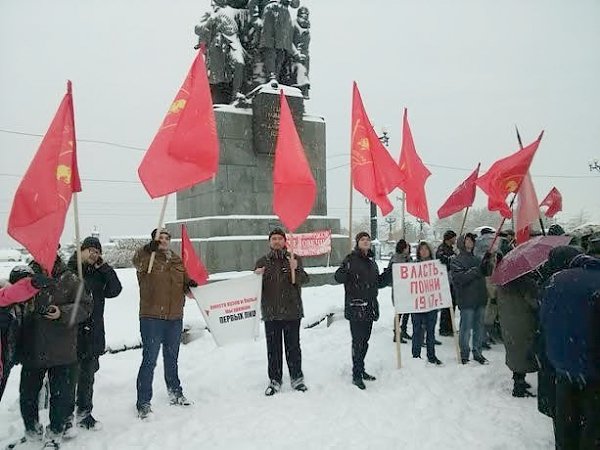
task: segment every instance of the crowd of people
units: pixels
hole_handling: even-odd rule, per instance
[[[547,262],[502,285],[494,286],[490,278],[496,265],[515,248],[514,234],[483,230],[481,237],[469,232],[460,236],[448,229],[435,252],[425,240],[418,244],[415,263],[437,259],[448,268],[453,306],[461,311],[458,330],[461,364],[488,364],[482,352],[500,337],[506,349],[506,364],[513,374],[513,397],[535,397],[525,375],[538,372],[538,409],[553,419],[557,449],[600,449],[600,236],[593,236],[586,242],[587,252],[575,245],[555,247],[549,252]],[[117,297],[123,289],[115,271],[102,257],[102,245],[96,237],[87,237],[80,245],[83,280],[79,280],[78,252],[74,253],[66,265],[58,255],[50,273],[35,262],[13,268],[8,284],[0,289],[0,324],[2,335],[0,374],[0,401],[12,367],[22,363],[19,403],[26,435],[8,448],[33,441],[43,441],[46,449],[59,448],[62,439],[75,437],[77,428],[99,430],[102,424],[92,416],[94,376],[99,369],[99,358],[105,351],[104,311],[105,299]],[[161,347],[164,361],[164,378],[171,405],[186,407],[193,403],[184,396],[178,373],[178,359],[184,303],[197,283],[187,275],[182,258],[170,248],[171,236],[167,230],[153,230],[149,243],[138,249],[133,258],[139,284],[140,304],[139,316],[142,341],[142,360],[137,379],[137,416],[143,420],[152,415],[153,374]],[[300,258],[288,252],[285,232],[277,227],[268,234],[269,252],[256,261],[254,272],[263,278],[261,309],[266,339],[268,384],[264,395],[273,396],[282,389],[284,348],[292,389],[303,392],[308,390],[302,370],[300,331],[303,309],[301,288],[309,279]],[[380,271],[371,248],[371,238],[366,231],[355,236],[355,245],[335,273],[335,281],[344,285],[344,317],[349,321],[351,338],[352,383],[362,391],[377,378],[364,369],[373,323],[379,319],[378,290],[391,285],[393,263],[413,263],[408,242],[400,240],[386,270]],[[444,365],[436,356],[435,328],[440,314],[440,336],[454,336],[455,329],[450,309],[411,314],[412,336],[408,334],[408,313],[396,319],[400,326],[393,335],[404,343],[412,339],[412,358],[420,358],[425,345],[427,361],[434,366]],[[46,376],[48,380],[50,424],[44,429],[39,420],[38,397]]]

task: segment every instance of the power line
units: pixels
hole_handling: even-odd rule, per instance
[[[144,148],[108,141],[92,139],[77,139],[78,142],[83,142],[111,146],[143,152],[147,150]],[[552,178],[575,179],[586,179],[597,178],[597,176],[591,175],[531,175],[536,178]],[[429,167],[467,172],[471,172],[473,168],[467,168],[428,163],[424,164]],[[138,181],[128,180],[89,179],[82,179],[82,181],[116,183],[138,184]],[[45,135],[34,133],[24,132],[0,128],[0,132],[4,133],[36,137],[42,137]],[[326,169],[326,171],[331,171],[350,166],[350,163],[345,163]],[[348,156],[347,154],[339,153],[326,156],[326,159],[344,156]],[[0,173],[0,176],[20,177],[22,175]]]

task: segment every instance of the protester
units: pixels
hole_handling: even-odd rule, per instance
[[[489,273],[489,264],[490,254],[485,254],[483,261],[472,253],[477,239],[474,234],[468,233],[458,238],[457,243],[459,254],[451,260],[450,267],[451,276],[454,284],[457,304],[460,310],[459,340],[462,365],[468,363],[471,350],[469,343],[472,334],[472,347],[473,359],[481,364],[488,364],[487,360],[482,353],[482,344],[484,336],[484,316],[487,299],[487,291],[485,278]]]
[[[450,261],[456,254],[454,248],[456,244],[457,236],[453,230],[447,230],[443,236],[443,242],[437,247],[435,258],[438,259],[449,269]],[[450,311],[449,308],[443,308],[440,313],[440,321],[439,334],[442,336],[452,336],[454,335]],[[455,311],[456,304],[454,288],[450,278],[450,289],[452,300],[452,307]]]
[[[538,325],[537,321],[538,311],[538,284],[532,273],[528,273],[504,285],[497,288],[499,317],[506,351],[506,364],[513,373],[514,385],[512,395],[516,397],[535,397],[529,390],[530,386],[526,381],[526,373],[537,373],[538,365],[534,352],[535,336]]]
[[[34,274],[32,269],[27,266],[20,265],[13,268],[9,276],[9,284],[0,287],[0,402],[5,390],[10,372],[16,361],[16,350],[19,328],[22,322],[22,312],[18,305],[29,300],[42,289],[54,284],[53,280],[41,274]]]
[[[20,385],[20,408],[25,427],[25,436],[22,441],[37,441],[43,439],[43,427],[39,422],[38,399],[45,375],[48,375],[50,395],[50,424],[46,429],[45,448],[58,448],[68,419],[74,411],[75,383],[77,371],[77,345],[78,325],[89,317],[92,307],[91,297],[85,288],[80,290],[80,281],[76,275],[69,271],[58,255],[50,275],[56,282],[55,288],[42,290],[33,298],[33,311],[26,313],[23,319],[22,340],[22,365]],[[34,262],[30,265],[36,273],[45,273],[40,265]],[[74,325],[70,324],[73,313]],[[74,305],[80,295],[78,306]]]
[[[358,233],[355,238],[356,248],[345,257],[335,274],[335,280],[339,283],[343,283],[345,290],[345,318],[349,320],[352,339],[352,359],[353,365],[352,374],[353,378],[352,383],[362,390],[366,388],[363,380],[374,381],[375,377],[367,373],[364,368],[364,362],[368,348],[368,342],[371,334],[373,322],[379,319],[378,289],[386,286],[386,280],[384,275],[380,274],[371,249],[371,239],[369,234],[363,231]]]
[[[308,275],[303,268],[301,259],[297,256],[292,256],[288,251],[286,245],[286,234],[279,228],[274,228],[269,235],[269,243],[270,251],[255,263],[255,274],[262,274],[263,279],[261,309],[264,322],[267,351],[269,384],[265,391],[265,396],[271,396],[281,390],[283,371],[283,354],[282,339],[285,345],[285,352],[292,389],[303,392],[307,390],[302,370],[302,363],[300,341],[300,325],[303,314],[303,308],[301,294],[301,286],[309,281]],[[291,279],[294,272],[294,280]]]
[[[541,307],[541,325],[544,331],[544,341],[546,353],[549,361],[556,372],[555,440],[557,449],[581,449],[590,450],[600,448],[600,365],[600,259],[585,255],[578,255],[573,258],[568,268],[553,275],[543,291]]]
[[[435,327],[437,319],[438,310],[433,310],[423,313],[412,313],[413,332],[412,347],[412,354],[413,358],[421,358],[421,350],[423,342],[423,336],[426,332],[426,340],[427,356],[428,362],[437,365],[442,365],[442,362],[436,357],[435,350]],[[417,248],[417,262],[428,261],[433,259],[430,245],[426,241],[421,241]]]
[[[536,341],[536,357],[539,363],[538,380],[538,410],[542,413],[554,420],[555,416],[556,402],[556,373],[550,362],[546,353],[545,344],[545,335],[546,331],[538,317],[538,324],[539,328]],[[549,259],[539,270],[542,276],[541,284],[544,289],[553,275],[568,268],[570,263],[575,256],[582,254],[582,249],[572,246],[561,246],[551,250],[549,254]],[[538,310],[538,315],[541,308],[541,306]]]
[[[146,419],[152,412],[151,406],[153,377],[159,351],[162,347],[164,366],[164,377],[171,405],[189,406],[191,402],[184,396],[178,373],[178,358],[182,329],[183,311],[186,293],[189,293],[189,288],[198,286],[196,282],[188,277],[181,257],[169,248],[171,236],[166,229],[154,229],[151,234],[151,241],[135,252],[133,263],[136,269],[140,293],[140,329],[143,350],[142,360],[137,379],[137,400],[136,405],[139,419]],[[148,270],[153,252],[155,256],[150,274]]]
[[[400,239],[396,244],[394,256],[393,254],[386,270],[387,284],[392,286],[392,266],[396,263],[406,263],[411,261],[410,246],[404,239]],[[411,314],[399,314],[401,325],[400,329],[401,333],[400,338],[401,343],[405,343],[412,338],[407,331],[408,320]],[[396,330],[394,329],[393,341],[396,342]],[[394,293],[392,287],[392,303],[395,304],[394,299]]]
[[[113,298],[119,295],[122,289],[121,284],[113,268],[103,260],[101,242],[95,237],[91,236],[84,239],[81,245],[81,252],[83,275],[86,286],[91,293],[93,300],[93,309],[90,318],[79,325],[78,342],[78,368],[76,398],[76,422],[79,427],[86,429],[101,429],[101,424],[92,416],[94,375],[99,369],[99,356],[105,352],[105,340],[104,317],[105,298]],[[77,253],[73,253],[68,263],[69,269],[74,273],[78,273],[77,262]]]

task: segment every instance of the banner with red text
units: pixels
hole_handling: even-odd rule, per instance
[[[293,250],[295,255],[302,256],[316,256],[326,254],[331,252],[331,230],[321,230],[309,233],[289,234],[286,235],[288,249]]]
[[[206,323],[217,345],[223,346],[242,341],[255,340],[259,335],[259,330],[261,314],[260,309],[260,304],[262,288],[262,276],[253,274],[243,277],[212,283],[191,289]]]
[[[452,307],[452,302],[447,268],[438,260],[432,260],[416,263],[407,263],[393,264],[392,268],[393,276],[393,285],[396,313],[421,313],[439,309]]]

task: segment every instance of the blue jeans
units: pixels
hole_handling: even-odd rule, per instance
[[[424,313],[411,313],[413,327],[412,346],[412,353],[413,357],[420,357],[422,344],[424,339],[424,334],[426,333],[427,358],[432,359],[436,357],[435,352],[435,327],[437,320],[438,310],[435,310]]]
[[[140,318],[140,328],[143,350],[143,358],[137,378],[137,408],[150,403],[153,394],[152,387],[154,371],[160,348],[162,343],[162,349],[164,364],[164,376],[168,392],[176,396],[182,395],[182,390],[178,374],[178,355],[182,329],[182,319],[174,320],[166,320],[151,318]]]
[[[463,359],[468,359],[471,351],[469,344],[472,331],[473,337],[472,341],[473,345],[472,353],[474,357],[482,356],[482,346],[484,334],[484,320],[485,306],[479,306],[474,308],[464,308],[460,310],[460,318],[459,341],[461,357]]]

